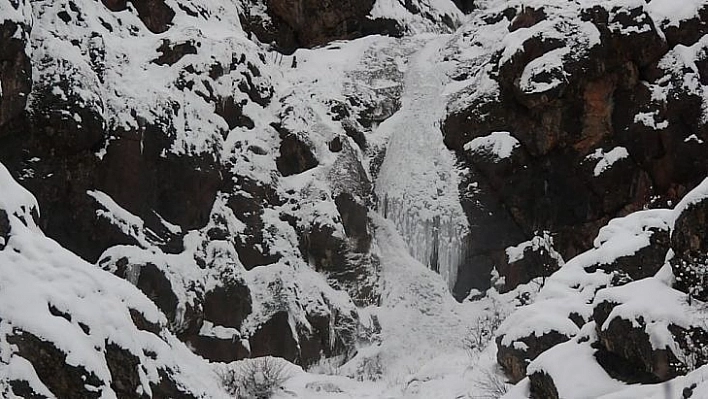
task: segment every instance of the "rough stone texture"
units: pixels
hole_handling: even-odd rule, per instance
[[[137,11],[138,15],[148,29],[154,33],[162,33],[168,30],[171,23],[175,15],[174,11],[162,0],[102,0],[103,4],[112,11],[122,11],[128,8],[128,1]]]
[[[674,258],[670,261],[676,280],[674,288],[689,294],[694,298],[703,301],[708,300],[708,255],[708,230],[706,226],[708,219],[708,200],[702,200],[692,204],[683,210],[676,220],[674,230],[671,237],[671,246],[675,254]]]
[[[555,384],[551,376],[543,372],[537,372],[532,374],[529,376],[530,384],[530,393],[532,399],[559,399],[559,395],[555,386]]]
[[[671,246],[677,256],[684,257],[695,255],[701,255],[708,252],[708,200],[704,200],[691,204],[685,209],[681,213],[676,220],[671,238]]]
[[[497,266],[497,272],[506,279],[502,291],[508,288],[528,283],[533,279],[539,277],[547,278],[554,272],[560,268],[558,259],[553,256],[551,252],[553,249],[549,247],[539,246],[535,247],[532,245],[524,248],[522,258],[513,262],[500,262]]]
[[[233,338],[222,338],[211,336],[195,335],[190,337],[186,340],[196,353],[213,362],[223,362],[227,363],[251,357],[251,353],[245,345],[239,339]]]
[[[46,342],[32,334],[21,331],[8,338],[8,342],[18,347],[18,355],[26,359],[32,364],[37,375],[47,388],[58,397],[71,397],[98,398],[101,394],[95,390],[101,385],[101,381],[93,374],[88,372],[81,366],[71,366],[66,363],[66,354],[63,353],[50,342]]]
[[[531,238],[536,232],[549,231],[554,238],[554,247],[566,260],[590,247],[597,229],[610,219],[640,209],[654,197],[653,203],[677,200],[704,177],[708,163],[697,153],[705,149],[685,139],[694,133],[699,140],[705,139],[706,128],[697,116],[702,114],[700,102],[678,84],[672,85],[660,80],[673,72],[661,69],[658,62],[678,41],[693,42],[701,35],[704,9],[698,18],[685,22],[686,31],[671,30],[666,43],[656,30],[653,21],[641,8],[595,6],[591,8],[579,8],[575,16],[556,15],[551,7],[511,9],[497,15],[490,15],[487,23],[507,22],[509,32],[534,26],[543,21],[561,32],[574,17],[592,23],[600,33],[600,43],[584,53],[565,59],[560,67],[545,70],[545,75],[531,77],[536,82],[548,82],[561,78],[562,83],[544,91],[526,91],[519,83],[525,67],[542,55],[567,47],[572,52],[576,44],[536,35],[523,42],[523,49],[501,63],[501,53],[492,57],[493,67],[489,76],[500,85],[500,98],[477,98],[452,111],[443,123],[445,142],[471,170],[460,186],[463,197],[482,204],[495,215],[485,215],[471,206],[465,208],[471,225],[497,225],[495,230],[483,230],[491,243],[471,249],[468,264],[495,264],[509,280],[509,289],[528,278],[514,278],[513,268],[499,265],[502,249],[510,236],[517,236],[517,243]],[[509,131],[521,143],[509,159],[493,160],[464,150],[464,145],[473,139],[496,131]],[[624,146],[630,154],[597,175],[594,154],[599,150],[606,152]],[[664,105],[653,101],[648,87],[643,82],[665,86],[677,95],[669,95]],[[474,273],[462,269],[458,289],[463,292],[473,287],[486,288],[470,278]],[[652,127],[638,120],[635,115],[656,112],[657,125]],[[460,66],[460,80],[468,79],[468,72]]]
[[[668,348],[662,349],[653,349],[649,336],[645,331],[646,326],[641,315],[636,321],[623,319],[618,317],[612,319],[606,329],[601,328],[615,305],[608,302],[602,302],[594,307],[593,316],[597,324],[596,330],[601,347],[598,360],[608,373],[615,378],[629,382],[651,383],[669,380],[681,374],[681,363]],[[639,324],[639,328],[635,326],[635,322]]]
[[[267,19],[256,13],[252,14],[248,12],[248,7],[242,18],[242,22],[248,31],[254,33],[262,42],[272,43],[282,51],[291,52],[300,47],[311,47],[325,44],[333,40],[350,39],[373,33],[396,35],[402,35],[403,28],[397,22],[383,20],[373,21],[367,18],[374,4],[374,0],[347,0],[340,2],[331,1],[299,0],[294,2],[279,0],[266,0],[262,2],[267,8]],[[251,7],[258,7],[260,1],[251,1]]]
[[[320,46],[336,40],[354,39],[364,36],[378,34],[399,37],[408,31],[409,27],[396,15],[373,18],[369,16],[374,5],[375,0],[346,0],[342,1],[300,0],[295,1],[275,0],[246,0],[241,18],[241,22],[247,32],[256,36],[261,42],[270,44],[279,51],[292,54],[297,48]],[[453,15],[433,15],[437,10],[424,1],[408,0],[401,3],[411,18],[418,18],[441,29],[452,29],[459,23]],[[462,12],[470,12],[474,6],[473,0],[455,0],[454,2]]]
[[[298,174],[318,166],[318,162],[309,145],[304,140],[304,138],[300,137],[296,134],[286,134],[281,137],[280,155],[276,162],[278,169],[283,176],[288,176]]]
[[[9,238],[10,232],[10,226],[8,216],[5,210],[0,209],[0,250],[4,249],[6,245]]]
[[[87,372],[85,368],[69,365],[66,361],[66,355],[54,346],[51,342],[47,342],[32,334],[22,331],[16,331],[12,336],[8,337],[8,342],[18,348],[17,354],[30,362],[42,383],[57,397],[66,398],[98,398],[101,394],[102,383],[94,374]],[[152,391],[152,396],[137,393],[141,384],[138,369],[140,365],[138,357],[127,350],[109,342],[105,348],[105,354],[106,362],[112,378],[111,387],[120,398],[132,399],[159,398],[189,398],[194,396],[190,393],[178,388],[170,372],[163,370],[158,370],[161,376],[159,385],[151,385]],[[27,382],[22,380],[12,380],[10,384],[15,395],[27,398],[44,398],[32,390]]]
[[[145,396],[137,394],[140,384],[140,377],[138,373],[139,359],[134,355],[128,351],[112,343],[106,344],[106,362],[113,378],[111,387],[118,397],[128,399],[140,399]]]
[[[666,254],[670,247],[670,238],[669,231],[656,228],[649,228],[652,233],[649,239],[649,245],[640,249],[633,254],[616,258],[612,263],[594,265],[585,269],[587,272],[591,273],[598,269],[602,269],[609,273],[617,273],[628,277],[632,280],[637,280],[649,277],[654,276],[665,263]]]
[[[274,314],[266,323],[262,324],[254,334],[250,337],[249,341],[251,348],[251,355],[254,357],[269,355],[280,357],[292,362],[298,362],[300,359],[300,353],[297,342],[291,333],[282,333],[291,331],[290,325],[287,312],[283,311]]]
[[[240,261],[247,270],[260,266],[275,263],[281,256],[270,249],[270,245],[265,240],[263,231],[265,227],[262,217],[264,211],[268,206],[283,204],[275,189],[268,185],[261,184],[247,177],[236,176],[233,186],[226,189],[233,192],[228,201],[228,206],[233,212],[237,219],[244,223],[246,227],[242,234],[235,237],[235,245]]]
[[[527,350],[522,350],[514,348],[513,342],[510,346],[502,345],[503,335],[496,338],[497,351],[497,363],[501,366],[512,383],[516,383],[526,377],[526,369],[528,364],[539,355],[545,351],[558,344],[568,341],[570,338],[555,331],[552,331],[539,337],[533,335],[519,339],[518,341],[526,345]]]
[[[163,39],[162,44],[157,50],[162,54],[152,62],[161,65],[173,65],[186,55],[191,54],[197,54],[197,49],[194,43],[190,41],[182,43],[173,44],[167,39]]]
[[[251,313],[252,302],[249,289],[243,281],[239,281],[233,278],[227,278],[223,285],[215,288],[204,295],[203,305],[204,317],[215,324],[227,327],[240,328],[243,321],[247,315]]]
[[[28,34],[30,30],[28,26],[24,26],[12,21],[3,21],[0,25],[0,84],[2,91],[0,98],[0,137],[2,137],[3,127],[22,116],[32,84],[31,61],[25,52],[26,42],[23,34]]]

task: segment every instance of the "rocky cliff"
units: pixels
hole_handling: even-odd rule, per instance
[[[698,391],[708,333],[704,324],[705,241],[706,113],[708,3],[688,0],[675,7],[665,0],[501,1],[396,0],[296,1],[69,0],[65,1],[0,0],[0,269],[0,393],[24,397],[227,397],[216,365],[269,354],[310,369],[327,361],[357,379],[402,378],[398,370],[419,365],[439,351],[462,351],[464,334],[497,302],[519,307],[498,331],[496,359],[516,386],[510,397],[596,397],[629,389],[626,384],[673,381],[684,397]],[[576,392],[568,370],[593,370],[597,384]],[[577,359],[567,370],[557,365],[567,356]],[[402,396],[412,397],[411,379]],[[665,306],[649,306],[655,295]]]

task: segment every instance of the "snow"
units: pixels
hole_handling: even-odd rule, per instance
[[[542,251],[549,253],[551,257],[557,260],[558,264],[562,266],[564,262],[560,254],[553,249],[553,238],[549,231],[543,231],[540,235],[536,235],[530,240],[521,243],[517,245],[506,248],[505,252],[507,256],[507,260],[509,264],[516,262],[523,259],[525,250],[531,250],[535,252]]]
[[[467,249],[468,222],[460,206],[455,156],[443,145],[440,119],[474,101],[499,98],[493,75],[532,38],[559,39],[567,44],[527,63],[518,86],[525,93],[542,93],[564,84],[563,62],[582,57],[599,42],[599,32],[591,23],[574,18],[564,19],[597,2],[603,6],[643,4],[639,1],[484,1],[464,26],[452,35],[440,35],[443,17],[459,24],[465,18],[449,0],[412,1],[436,22],[411,15],[397,0],[377,0],[370,17],[398,20],[410,32],[429,33],[401,39],[373,36],[297,51],[290,57],[271,52],[246,39],[238,17],[239,2],[191,2],[210,18],[191,17],[177,6],[173,28],[160,35],[151,34],[131,11],[110,13],[96,1],[74,0],[86,17],[67,26],[55,17],[63,2],[23,2],[19,10],[0,1],[2,18],[37,24],[32,32],[33,58],[51,60],[32,76],[65,100],[80,102],[106,118],[111,130],[123,129],[142,143],[148,126],[158,126],[173,143],[163,156],[204,155],[274,189],[288,203],[263,209],[264,234],[281,261],[247,271],[227,244],[207,240],[204,233],[223,215],[231,238],[243,233],[246,226],[235,217],[222,196],[216,200],[208,227],[187,233],[163,220],[164,227],[176,234],[185,234],[185,250],[177,255],[162,252],[143,222],[99,189],[86,192],[101,206],[96,215],[119,228],[143,247],[117,246],[103,254],[102,259],[126,257],[136,264],[151,262],[166,275],[178,298],[178,314],[219,283],[218,272],[241,279],[252,289],[253,309],[240,330],[204,322],[199,334],[225,339],[246,338],[278,310],[288,310],[291,333],[310,328],[307,314],[357,313],[364,328],[380,323],[381,333],[357,347],[357,356],[337,369],[338,376],[313,375],[296,368],[280,397],[430,398],[475,397],[475,380],[496,371],[493,343],[473,357],[464,353],[464,337],[477,320],[500,306],[505,314],[514,307],[516,291],[501,297],[492,291],[480,301],[457,303],[448,294]],[[12,233],[0,256],[0,321],[0,381],[20,375],[41,393],[47,391],[29,365],[2,340],[17,326],[54,342],[67,353],[70,364],[83,365],[109,383],[110,379],[103,353],[108,339],[140,355],[146,348],[159,354],[156,361],[141,355],[141,380],[155,381],[158,367],[181,369],[180,380],[207,397],[223,397],[213,369],[167,332],[165,316],[129,282],[137,282],[141,268],[135,265],[125,281],[79,259],[40,234],[32,223],[37,201],[0,166],[0,207],[11,214]],[[673,210],[644,211],[613,220],[600,230],[593,248],[569,261],[546,281],[537,280],[520,290],[541,287],[536,302],[515,312],[500,328],[504,344],[527,348],[520,338],[557,331],[574,339],[540,356],[529,368],[553,374],[562,396],[573,397],[576,387],[589,399],[626,388],[608,377],[595,362],[591,345],[578,339],[592,337],[592,321],[581,330],[568,317],[573,312],[589,320],[594,302],[607,298],[621,302],[611,316],[635,319],[658,294],[665,305],[650,315],[656,347],[669,343],[659,333],[668,319],[687,326],[697,321],[685,311],[680,294],[667,287],[671,268],[664,267],[660,278],[608,290],[611,274],[585,270],[635,253],[648,245],[652,228],[669,229],[680,210],[708,196],[705,181]],[[368,193],[352,175],[360,164],[366,177],[374,179],[380,214],[371,214],[372,252],[381,263],[380,302],[358,310],[346,292],[335,289],[299,255],[296,229],[316,225],[330,226],[336,238],[347,238],[332,197],[352,190],[363,203]],[[369,149],[360,148],[332,118],[329,100],[345,102],[353,96],[381,106],[374,111],[383,118],[365,133]],[[276,121],[309,143],[320,165],[304,173],[282,178],[275,167],[279,138],[271,123]],[[253,80],[258,90],[274,92],[272,104],[259,106],[238,89],[248,69],[241,63],[221,78],[200,80],[212,64],[228,65],[242,53],[263,74]],[[489,25],[478,18],[488,11],[545,6],[549,19],[509,34],[506,19]],[[465,150],[505,160],[521,147],[511,132],[493,132],[466,143]],[[255,121],[256,128],[229,128],[203,96],[212,90],[220,96],[233,95],[235,102],[247,101],[242,113]],[[655,20],[671,25],[694,15],[703,2],[688,0],[682,3],[653,0],[645,6]],[[661,62],[681,72],[686,64],[692,72],[680,84],[697,89],[695,60],[704,42],[694,46],[677,48]],[[171,67],[153,64],[163,39],[177,44],[196,39],[199,54],[188,54]],[[505,251],[509,262],[518,261],[526,249],[552,251],[552,237],[546,231]],[[624,147],[589,154],[596,178],[629,155]],[[127,310],[135,308],[163,327],[160,337],[135,330]],[[634,120],[659,130],[667,127],[656,113],[639,113]],[[372,175],[371,156],[385,148],[387,155],[378,175]],[[87,49],[105,51],[100,68],[88,62]],[[203,271],[195,262],[195,255],[208,257],[217,270]],[[327,143],[337,136],[345,142],[339,156],[328,150]],[[48,314],[50,304],[73,315],[71,322]],[[365,367],[381,368],[380,381],[366,381]],[[509,395],[528,395],[528,381],[522,381]],[[401,96],[401,109],[391,116],[388,101]],[[107,137],[98,157],[105,155],[115,137]],[[559,78],[544,82],[539,75],[550,70]],[[90,324],[91,336],[82,335],[78,322]],[[283,213],[297,218],[294,228],[282,219]],[[699,381],[699,369],[684,379]],[[57,85],[70,76],[68,89]],[[111,33],[99,19],[117,28]],[[77,114],[64,116],[82,122]],[[186,80],[193,88],[180,87]]]
[[[705,142],[694,134],[692,134],[685,139],[684,138],[684,142],[689,142],[693,141],[699,144],[703,144]]]
[[[558,345],[538,356],[527,368],[527,373],[543,372],[551,376],[560,397],[583,399],[593,399],[620,389],[624,388],[625,384],[611,378],[603,368],[597,362],[594,355],[596,351],[592,346],[592,342],[596,341],[594,330],[594,321],[585,325],[579,337],[567,342]],[[580,343],[581,337],[588,341]],[[504,398],[513,398],[513,394]]]
[[[32,194],[14,180],[5,166],[0,163],[0,208],[10,214],[20,219],[25,224],[36,229],[33,211],[39,217],[39,208],[36,200]]]
[[[392,20],[396,21],[407,30],[409,34],[417,34],[429,32],[439,32],[444,33],[453,29],[447,26],[447,21],[451,21],[455,25],[459,25],[464,18],[463,14],[455,5],[451,0],[414,0],[410,2],[413,6],[419,10],[419,14],[411,14],[404,6],[401,2],[394,0],[376,0],[370,13],[370,18],[379,18]]]
[[[541,57],[534,59],[526,65],[522,73],[519,84],[519,88],[526,93],[541,93],[549,91],[566,83],[566,74],[563,68],[563,58],[568,55],[569,51],[568,47],[564,47],[547,52]],[[551,81],[543,81],[542,75],[552,74],[554,77]],[[556,78],[560,75],[563,79]]]
[[[680,360],[683,353],[675,342],[667,326],[671,324],[687,329],[693,326],[703,326],[708,320],[705,316],[701,314],[700,306],[690,306],[686,294],[670,288],[663,282],[654,278],[648,278],[633,282],[623,286],[607,288],[598,292],[594,302],[599,304],[604,301],[617,304],[601,327],[603,330],[607,329],[611,321],[618,317],[632,322],[635,328],[644,328],[649,335],[651,344],[654,349],[670,348]],[[644,325],[640,325],[639,321],[640,317]]]
[[[86,192],[90,197],[94,198],[103,209],[98,209],[95,214],[100,218],[105,218],[110,223],[120,228],[120,230],[128,236],[135,238],[142,246],[146,247],[150,246],[144,231],[145,229],[143,221],[138,217],[132,214],[114,202],[112,198],[103,192],[96,190],[90,190]]]
[[[508,158],[512,155],[513,150],[521,146],[519,142],[510,132],[493,132],[487,136],[478,137],[463,146],[465,150],[473,153],[490,155],[494,159],[497,161]]]
[[[658,115],[658,111],[650,113],[646,112],[639,113],[635,115],[634,122],[637,123],[641,123],[645,126],[653,128],[655,130],[660,130],[668,128],[668,121],[665,120],[660,122],[657,122]]]
[[[215,398],[226,397],[219,387],[216,375],[165,328],[166,319],[151,301],[131,284],[84,261],[55,242],[43,236],[23,214],[13,209],[25,210],[36,207],[36,200],[15,182],[8,178],[5,167],[0,164],[0,208],[10,210],[11,235],[6,248],[0,252],[0,310],[0,375],[4,385],[9,377],[27,380],[39,393],[48,391],[31,369],[31,365],[18,356],[16,347],[9,346],[8,337],[24,331],[52,344],[65,354],[67,365],[84,367],[87,372],[94,373],[102,384],[97,388],[105,398],[117,397],[109,386],[112,378],[105,359],[106,344],[113,343],[135,355],[142,366],[138,370],[142,386],[149,391],[149,383],[157,383],[158,369],[168,368],[178,374],[177,378],[193,392]],[[149,322],[158,324],[162,328],[159,336],[137,329],[132,320],[129,309],[137,311]],[[49,308],[54,308],[71,316],[70,320],[53,315]],[[154,357],[146,356],[148,352],[156,353]],[[87,333],[82,326],[88,327]]]
[[[613,219],[599,231],[594,243],[595,247],[569,260],[555,273],[546,279],[534,303],[520,308],[509,316],[499,328],[498,335],[502,337],[502,343],[508,347],[518,340],[532,335],[539,337],[552,331],[571,337],[577,336],[579,332],[577,325],[569,319],[570,313],[575,313],[587,321],[592,317],[593,301],[598,290],[610,285],[612,275],[599,269],[589,273],[586,269],[613,262],[620,257],[631,255],[650,244],[649,239],[653,233],[651,229],[668,230],[673,218],[673,211],[664,209],[638,211],[622,218]],[[519,252],[512,249],[511,255]],[[648,304],[654,303],[651,299]]]
[[[600,43],[600,33],[592,23],[575,18],[579,10],[578,5],[556,0],[552,1],[527,0],[511,2],[520,9],[526,7],[539,9],[543,8],[549,18],[528,28],[523,28],[507,34],[501,41],[503,50],[499,61],[500,65],[509,62],[513,56],[521,50],[525,42],[533,37],[547,39],[560,39],[565,43],[564,50],[560,52],[552,51],[545,54],[538,59],[534,65],[558,65],[557,60],[564,57],[572,59],[579,59],[591,48]]]
[[[692,190],[684,196],[674,208],[673,211],[673,218],[670,225],[672,231],[674,226],[675,221],[685,210],[694,205],[708,198],[708,177],[700,183]]]
[[[651,0],[645,7],[654,20],[660,23],[665,23],[665,26],[674,26],[678,27],[682,21],[697,17],[698,11],[705,6],[705,2],[701,0],[683,0],[679,2],[668,0]]]
[[[403,237],[411,253],[417,260],[438,270],[451,289],[456,279],[458,266],[464,257],[468,223],[459,201],[458,185],[459,179],[456,173],[454,154],[444,146],[439,121],[444,115],[446,101],[442,93],[448,79],[445,74],[446,64],[439,63],[440,48],[448,38],[444,36],[424,43],[419,51],[412,56],[405,77],[405,87],[400,110],[381,124],[375,134],[389,137],[385,158],[375,183],[375,190],[379,201],[378,209],[386,217],[392,220]]]
[[[626,148],[618,146],[607,152],[600,148],[596,149],[595,152],[586,156],[586,160],[590,160],[597,161],[593,171],[594,176],[598,177],[607,170],[611,168],[616,162],[629,157],[629,153]]]

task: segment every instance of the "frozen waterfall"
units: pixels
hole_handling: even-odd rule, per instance
[[[380,125],[378,133],[389,137],[386,154],[376,181],[375,189],[378,199],[378,209],[381,214],[393,222],[405,241],[412,256],[440,274],[451,290],[455,283],[458,265],[464,258],[466,238],[469,233],[468,223],[460,203],[458,190],[459,178],[455,166],[454,154],[445,147],[439,122],[445,113],[444,87],[448,80],[444,66],[439,59],[438,52],[446,37],[439,37],[424,44],[422,48],[411,56],[405,76],[401,110]]]

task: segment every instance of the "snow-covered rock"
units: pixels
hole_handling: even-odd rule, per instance
[[[131,284],[86,262],[42,234],[34,220],[38,215],[36,199],[12,179],[4,166],[0,165],[0,209],[9,220],[10,228],[0,254],[0,355],[0,393],[4,397],[84,397],[88,398],[111,397],[161,397],[177,395],[181,397],[227,397],[214,371],[201,359],[194,354],[168,330],[165,317],[151,300]]]

